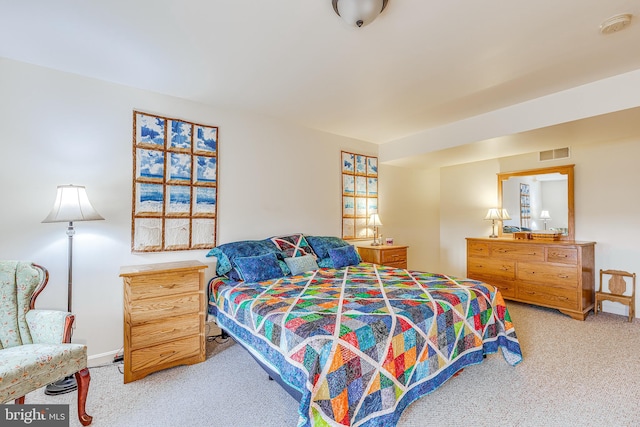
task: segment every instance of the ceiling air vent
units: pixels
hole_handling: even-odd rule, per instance
[[[554,149],[539,152],[539,161],[545,161],[558,159],[569,158],[569,147],[564,148]]]

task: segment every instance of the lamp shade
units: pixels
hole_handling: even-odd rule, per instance
[[[89,200],[84,186],[66,185],[57,186],[57,193],[54,205],[48,216],[42,221],[43,223],[100,220],[104,219],[93,207]]]
[[[381,223],[379,215],[376,213],[375,213],[371,215],[369,219],[369,225],[372,226],[382,226],[383,224]]]
[[[548,210],[542,210],[540,215],[540,219],[551,219]]]
[[[509,214],[507,210],[505,209],[501,209],[500,213],[502,221],[503,220],[510,220],[512,219]]]
[[[492,208],[488,210],[487,214],[484,219],[487,220],[498,220],[502,219],[500,212],[500,210],[496,208]]]
[[[385,8],[388,0],[332,0],[333,7],[336,13],[346,22],[352,26],[360,27],[365,26],[372,22]]]

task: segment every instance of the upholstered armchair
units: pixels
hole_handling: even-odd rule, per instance
[[[70,313],[59,311],[34,309],[36,297],[41,293],[48,281],[48,271],[42,267],[28,262],[12,261],[0,261],[0,404],[13,400],[18,404],[23,404],[25,395],[30,392],[73,374],[78,385],[78,416],[82,425],[87,426],[92,422],[92,417],[85,412],[85,405],[90,379],[90,375],[87,366],[87,350],[85,345],[70,343],[71,332],[74,316]]]

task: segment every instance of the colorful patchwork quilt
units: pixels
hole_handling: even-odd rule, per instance
[[[227,279],[215,279],[210,283],[211,306],[219,324],[258,358],[279,373],[283,381],[301,392],[299,426],[372,426],[395,425],[404,409],[413,401],[434,390],[464,367],[482,362],[484,355],[497,352],[500,347],[507,363],[515,365],[523,359],[520,346],[504,300],[495,287],[481,282],[437,274],[390,268],[366,263],[339,269],[322,269],[295,276],[290,276],[257,283],[232,282]]]

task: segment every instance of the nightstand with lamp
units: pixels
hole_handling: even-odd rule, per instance
[[[357,246],[357,250],[361,257],[363,262],[373,263],[390,267],[403,269],[407,269],[407,252],[408,246],[396,245],[385,245],[379,234],[378,227],[382,225],[379,215],[376,213],[370,216],[369,223],[374,229],[374,241],[368,246]]]

